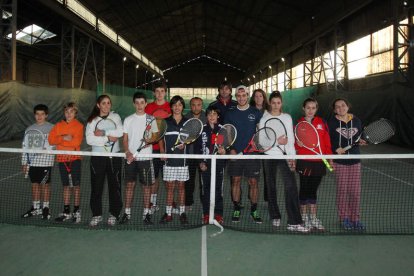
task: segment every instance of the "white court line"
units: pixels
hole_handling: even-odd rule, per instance
[[[207,264],[207,233],[206,226],[202,226],[201,246],[201,276],[206,276],[208,275]]]
[[[379,174],[387,177],[400,182],[406,184],[406,185],[414,187],[414,184],[403,180],[392,176],[388,174],[384,173],[382,173],[382,172],[375,169],[369,168],[371,167],[364,166],[364,168],[366,168]]]
[[[16,173],[12,175],[10,175],[4,178],[0,179],[0,182],[7,180],[14,177],[22,174],[22,172],[17,172],[19,173]]]

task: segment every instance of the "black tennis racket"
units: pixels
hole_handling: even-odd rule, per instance
[[[276,143],[276,141],[277,137],[275,132],[272,128],[268,127],[264,127],[258,130],[257,130],[255,134],[254,134],[246,148],[243,150],[243,154],[252,153],[263,153],[271,149]]]
[[[395,133],[395,127],[393,123],[387,119],[382,118],[378,120],[371,123],[363,129],[362,133],[358,137],[352,144],[347,146],[348,147],[342,148],[346,151],[358,144],[361,138],[370,144],[377,144],[382,143],[390,139]]]
[[[112,119],[108,118],[104,118],[104,119],[99,120],[95,127],[95,130],[100,130],[104,132],[104,136],[105,136],[105,132],[113,130],[117,129],[116,128],[116,124]],[[115,142],[109,141],[105,143],[104,147],[105,151],[110,152],[112,152]]]
[[[276,146],[284,155],[288,154],[286,152],[286,145],[279,145],[277,141],[280,137],[287,137],[287,133],[286,128],[283,122],[278,118],[270,118],[265,122],[264,127],[268,127],[272,129],[273,129],[276,134]]]
[[[203,129],[203,125],[202,121],[197,118],[192,118],[184,122],[183,126],[180,130],[178,136],[177,134],[177,139],[173,147],[171,147],[171,151],[175,151],[173,150],[183,144],[189,144],[193,142],[200,136]]]
[[[214,145],[213,154],[217,154],[218,149],[221,147],[225,149],[226,150],[233,145],[237,137],[237,129],[231,124],[224,124],[218,131],[215,135],[214,138]]]
[[[36,150],[42,150],[44,149],[45,141],[45,137],[43,133],[39,130],[35,129],[31,129],[27,131],[26,131],[24,136],[23,143],[23,149]],[[38,155],[39,154],[33,153],[27,153],[29,152],[25,153],[27,161],[27,166],[25,170],[24,178],[28,178],[29,170],[32,163]]]

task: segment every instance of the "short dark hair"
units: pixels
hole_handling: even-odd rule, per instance
[[[232,84],[228,81],[224,81],[219,85],[218,90],[222,89],[226,86],[228,86],[231,91],[232,89]]]
[[[201,100],[203,103],[203,99],[199,97],[194,97],[190,99],[190,105],[192,101],[195,100]]]
[[[180,96],[178,95],[176,95],[172,97],[170,101],[170,107],[171,107],[178,102],[180,102],[183,106],[184,109],[185,107],[185,103],[184,99]]]
[[[48,111],[48,106],[44,104],[39,104],[35,106],[33,110],[34,113],[36,113],[36,111],[44,111],[46,115],[47,113],[48,115],[49,109]]]
[[[136,92],[135,94],[134,92],[133,99],[133,103],[135,103],[135,99],[144,99],[146,103],[147,101],[147,99],[145,94],[141,92]]]
[[[166,92],[167,88],[167,86],[165,82],[161,80],[159,81],[157,81],[153,83],[153,91],[154,91],[158,88],[164,88]]]
[[[214,112],[218,114],[220,117],[220,109],[214,106],[209,106],[206,110],[206,115],[207,115]]]
[[[351,104],[347,99],[343,98],[336,98],[332,103],[332,108],[334,111],[336,102],[340,101],[344,101],[346,105],[347,105],[349,109],[351,108]]]

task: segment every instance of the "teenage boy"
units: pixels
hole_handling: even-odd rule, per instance
[[[145,108],[145,113],[152,115],[156,118],[160,118],[164,119],[168,118],[171,114],[171,110],[169,102],[165,101],[167,89],[165,83],[161,82],[156,82],[154,85],[154,101],[148,104]],[[159,177],[160,173],[163,169],[164,162],[158,158],[153,158],[155,181],[151,188],[151,195],[150,200],[151,204],[151,212],[153,213],[159,210],[159,208],[157,205],[157,197],[159,186]],[[162,138],[158,144],[154,144],[152,149],[154,154],[159,154],[160,152],[164,152],[164,142]]]
[[[38,215],[42,215],[42,219],[46,220],[50,219],[49,203],[50,199],[50,190],[51,172],[54,161],[54,155],[24,153],[22,156],[22,165],[23,173],[28,174],[29,177],[32,184],[32,207],[20,217],[26,218]],[[23,149],[28,149],[44,143],[43,149],[51,149],[51,148],[48,142],[48,136],[50,131],[53,127],[53,124],[47,122],[48,112],[48,107],[43,104],[39,104],[34,107],[34,113],[35,123],[26,129],[23,144]],[[43,195],[43,204],[41,208],[41,198]]]
[[[147,125],[151,124],[151,133],[158,133],[158,129],[156,121],[153,116],[145,113],[145,107],[147,106],[147,102],[145,94],[138,92],[133,95],[133,102],[135,109],[135,113],[127,117],[124,121],[124,128],[123,145],[125,150],[127,162],[125,166],[125,177],[126,181],[125,200],[125,212],[120,221],[121,224],[127,223],[131,218],[131,210],[137,174],[143,189],[143,198],[144,204],[143,219],[144,225],[149,225],[153,224],[151,220],[150,198],[151,194],[151,189],[154,184],[154,172],[152,160],[149,158],[134,158],[133,156],[142,143],[142,141]],[[149,146],[142,149],[139,153],[146,154],[152,154],[152,146]]]
[[[81,223],[80,198],[81,162],[81,157],[78,155],[65,155],[59,154],[57,157],[61,179],[63,186],[63,193],[64,211],[54,221],[61,222],[71,219],[75,223]],[[72,151],[80,151],[80,146],[83,139],[83,125],[76,118],[78,109],[75,103],[71,102],[63,107],[65,119],[57,123],[51,130],[48,138],[51,145],[55,145],[57,150]],[[74,200],[74,207],[72,215],[70,211],[71,194],[73,194]]]

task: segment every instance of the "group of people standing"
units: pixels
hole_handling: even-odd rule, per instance
[[[121,179],[122,157],[92,156],[90,162],[91,184],[90,207],[93,215],[88,225],[96,226],[103,220],[102,200],[105,178],[108,182],[109,208],[108,225],[125,224],[131,220],[136,178],[141,183],[144,207],[142,218],[144,225],[152,225],[152,214],[159,210],[157,201],[161,171],[166,191],[165,213],[159,222],[163,224],[171,222],[174,214],[178,214],[181,225],[188,223],[186,212],[190,211],[193,204],[197,173],[200,186],[200,197],[203,207],[203,223],[209,223],[210,189],[211,176],[216,178],[214,219],[223,224],[223,194],[224,174],[226,167],[231,183],[231,199],[233,204],[232,223],[240,222],[243,206],[241,200],[243,176],[247,178],[250,204],[250,216],[253,222],[259,224],[263,222],[258,210],[259,182],[262,166],[264,179],[264,195],[273,228],[281,226],[281,214],[278,206],[276,185],[277,173],[281,174],[284,183],[288,230],[298,232],[308,232],[313,229],[324,230],[324,226],[317,216],[317,190],[326,171],[324,163],[319,159],[305,160],[266,159],[259,163],[256,159],[217,159],[215,175],[211,170],[210,159],[162,158],[142,158],[134,154],[140,146],[145,129],[152,123],[152,132],[158,133],[155,117],[165,119],[167,128],[164,138],[155,144],[144,148],[139,152],[145,154],[157,153],[176,154],[213,154],[215,135],[223,124],[233,124],[239,134],[230,149],[218,148],[217,153],[232,155],[243,153],[254,133],[270,118],[279,118],[286,127],[286,135],[278,137],[275,146],[264,154],[271,155],[310,155],[314,154],[295,139],[292,117],[283,111],[283,101],[281,92],[272,92],[268,98],[264,90],[256,89],[250,97],[247,86],[238,86],[235,90],[235,101],[232,97],[232,84],[224,82],[219,86],[217,99],[203,112],[202,107],[203,99],[196,97],[190,100],[190,112],[184,115],[185,102],[181,96],[175,96],[167,103],[165,85],[160,83],[154,87],[154,102],[148,104],[145,94],[136,92],[132,100],[136,112],[126,118],[123,123],[119,115],[111,110],[112,104],[109,95],[99,96],[87,122],[85,134],[87,144],[92,146],[92,152],[121,152],[120,140],[121,136],[125,155],[125,179],[124,204],[122,198]],[[349,113],[350,104],[344,99],[336,99],[333,103],[334,116],[327,122],[316,115],[319,104],[314,98],[307,98],[303,104],[304,116],[298,121],[307,121],[316,128],[320,138],[321,154],[359,154],[359,146],[344,151],[362,132],[361,120]],[[329,161],[333,167],[337,185],[337,205],[339,218],[343,228],[348,230],[365,228],[359,219],[360,184],[361,168],[359,159],[334,159]],[[77,111],[76,104],[70,103],[64,106],[64,119],[53,126],[47,121],[48,109],[45,105],[37,105],[34,109],[36,122],[25,131],[34,128],[40,130],[46,138],[45,149],[55,146],[57,150],[79,151],[83,138],[83,125],[76,119]],[[63,188],[63,212],[54,219],[59,222],[70,220],[76,223],[81,223],[80,199],[81,157],[76,155],[58,155],[57,160]],[[32,185],[32,206],[22,217],[41,215],[43,219],[50,219],[49,203],[50,197],[50,177],[53,161],[39,155],[29,162],[23,155],[22,162],[23,170],[28,171]],[[201,136],[192,144],[175,146],[178,133],[186,121],[194,117],[200,119],[204,125]],[[97,127],[103,119],[114,122],[114,127],[105,130]],[[300,187],[298,192],[295,171],[299,174]],[[70,208],[72,194],[74,198],[74,208]],[[174,200],[175,189],[178,193],[178,199]],[[286,152],[280,150],[282,145]]]

